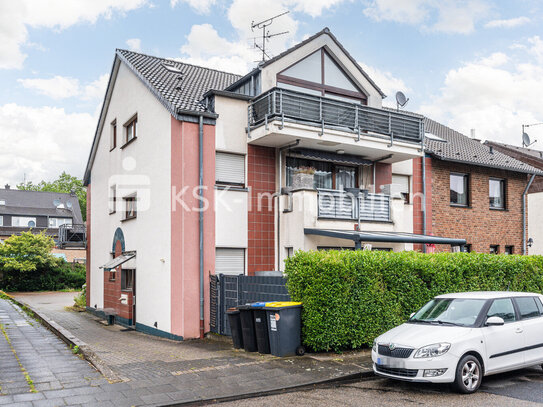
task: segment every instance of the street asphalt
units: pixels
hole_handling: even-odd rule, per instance
[[[251,407],[255,406],[270,407],[294,406],[301,407],[328,406],[369,406],[373,407],[404,406],[441,406],[445,407],[468,406],[516,407],[539,406],[543,405],[543,370],[539,368],[533,368],[485,378],[482,387],[477,393],[470,395],[462,395],[452,392],[448,385],[428,385],[394,381],[375,377],[371,380],[358,381],[336,385],[314,387],[300,391],[238,401],[221,404],[225,407]]]

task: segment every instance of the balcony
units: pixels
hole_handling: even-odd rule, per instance
[[[64,224],[59,227],[58,232],[58,247],[62,249],[65,248],[86,248],[86,226],[83,224]]]
[[[396,144],[407,147],[403,152],[412,157],[402,157],[407,159],[420,154],[424,129],[422,118],[405,113],[369,107],[364,105],[278,88],[272,88],[252,101],[248,107],[248,131],[249,143],[276,146],[296,138],[312,138],[317,144],[325,133],[327,141],[335,141],[334,145],[344,144],[348,153],[361,154],[361,146],[365,147],[368,158],[372,158],[367,146],[372,147],[371,143],[358,143],[362,141],[381,142],[374,147],[389,152]],[[284,132],[285,126],[293,127],[300,124],[298,134]],[[276,143],[269,139],[265,141],[264,137],[275,134]],[[315,133],[304,136],[303,131]],[[413,152],[418,149],[419,154]],[[288,135],[292,136],[289,140]]]
[[[346,220],[354,220],[364,222],[391,222],[391,199],[390,195],[370,193],[365,191],[349,192],[325,189],[319,189],[317,194],[318,208],[318,218],[323,219]]]

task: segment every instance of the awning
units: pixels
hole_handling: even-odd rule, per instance
[[[336,163],[344,164],[365,165],[372,165],[373,162],[360,156],[353,155],[349,154],[339,154],[332,152],[312,149],[302,148],[297,148],[290,151],[289,155],[312,159],[328,161]]]
[[[134,253],[126,253],[116,257],[102,266],[99,267],[104,269],[104,271],[108,271],[116,268],[126,262],[135,257],[137,255]]]
[[[397,243],[440,244],[458,246],[466,244],[466,239],[461,239],[451,238],[400,232],[373,232],[325,229],[321,229],[305,228],[303,232],[307,235],[317,235],[335,238],[352,240],[355,242],[374,242]]]

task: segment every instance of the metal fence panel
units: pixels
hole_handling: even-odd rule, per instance
[[[211,331],[220,334],[230,336],[231,332],[226,313],[227,309],[243,304],[254,302],[283,301],[290,301],[290,297],[286,288],[286,279],[281,277],[247,276],[242,275],[234,276],[222,274],[218,276],[212,276],[210,286],[211,302]]]

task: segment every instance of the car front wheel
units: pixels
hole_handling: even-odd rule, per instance
[[[479,361],[474,355],[465,355],[460,361],[457,367],[454,385],[455,390],[461,393],[467,394],[476,392],[480,386],[482,379],[482,369]]]

